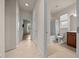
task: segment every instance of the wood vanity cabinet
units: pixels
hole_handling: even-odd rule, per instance
[[[67,45],[69,45],[76,48],[76,32],[67,32]]]

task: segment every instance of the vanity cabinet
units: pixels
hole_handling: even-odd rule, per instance
[[[76,32],[67,32],[67,45],[69,45],[76,48]]]

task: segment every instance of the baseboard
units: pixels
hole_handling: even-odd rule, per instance
[[[14,48],[10,49],[4,51],[7,52],[15,49],[17,48]]]

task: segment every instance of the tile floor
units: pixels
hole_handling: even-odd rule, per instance
[[[26,36],[23,41],[18,45],[20,46],[15,49],[7,52],[6,53],[6,58],[38,58],[42,56],[40,52],[33,42],[32,41],[28,35],[28,39],[27,40],[27,36]]]
[[[63,44],[61,45],[57,43],[49,43],[48,46],[48,57],[51,58],[75,58],[76,56],[76,50],[75,52],[76,49],[66,45],[67,44]]]
[[[23,41],[18,45],[20,46],[15,49],[7,52],[6,53],[6,58],[38,58],[42,57],[42,54],[41,53],[35,45],[30,38],[30,36],[26,36],[25,36]],[[48,45],[48,57],[51,58],[74,58],[76,53],[74,49],[70,48],[69,48],[65,45],[61,45],[57,43],[51,43],[51,41]],[[26,38],[28,37],[28,39]]]

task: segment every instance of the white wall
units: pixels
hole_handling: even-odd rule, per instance
[[[5,0],[0,0],[0,57],[4,57],[5,55]]]
[[[20,26],[20,22],[19,19],[20,21],[19,9],[19,5],[18,0],[16,0],[16,47],[18,45],[20,41],[19,42],[20,38],[20,35],[19,37],[20,33],[20,27],[19,24]]]
[[[30,20],[32,19],[32,12],[28,12],[30,11],[20,9],[20,15],[21,19]]]
[[[78,57],[79,58],[79,33],[78,33],[79,31],[77,32],[77,40],[76,41],[77,42],[76,57]],[[79,27],[79,0],[77,0],[77,4],[76,5],[77,5],[77,27]],[[78,30],[79,30],[79,29]]]
[[[47,0],[47,7],[48,5],[47,12],[48,12],[47,15],[48,18],[47,23],[48,27],[47,25],[48,37],[48,44],[50,41],[51,36],[50,38],[51,35],[51,29],[52,31],[51,26],[51,20],[53,24],[53,22],[51,16],[51,11],[50,4],[49,0]],[[53,28],[53,30],[54,30],[54,29]],[[53,34],[53,33],[52,32],[52,34]]]
[[[23,26],[23,21],[20,16],[19,23],[20,21],[19,26],[20,26],[19,31],[20,31],[19,35],[20,39],[19,37],[20,41],[23,39],[23,29],[22,24]]]
[[[5,36],[6,34],[5,39],[6,37],[5,43],[5,47],[6,51],[13,49],[17,48],[16,47],[16,22],[18,18],[16,17],[18,17],[18,13],[16,7],[17,9],[16,0],[5,0],[5,19],[6,21],[5,22],[6,26],[5,31],[6,29],[6,33]]]
[[[50,23],[50,31],[51,31],[50,35],[52,36],[56,34],[56,30],[55,32],[56,27],[55,29],[56,23],[55,25],[55,20],[51,20]]]
[[[44,33],[44,0],[38,0],[33,11],[33,17],[32,30],[32,38],[33,40],[36,44],[41,52],[42,52],[44,58],[45,54],[44,56],[45,50],[45,46],[44,42],[45,44]]]

